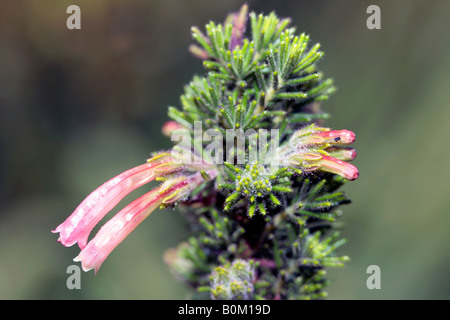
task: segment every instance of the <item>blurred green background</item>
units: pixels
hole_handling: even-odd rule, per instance
[[[192,25],[204,26],[209,20],[222,21],[229,12],[237,10],[244,1],[178,0],[152,1],[127,0],[31,1],[19,0],[0,3],[0,299],[186,299],[186,289],[172,277],[162,259],[163,251],[174,246],[187,235],[182,216],[173,210],[155,212],[113,252],[96,275],[92,272],[82,274],[81,290],[68,290],[66,269],[80,250],[76,247],[64,248],[50,231],[64,220],[88,193],[113,176],[144,161],[149,152],[167,148],[172,144],[160,132],[169,105],[179,105],[179,95],[194,73],[202,73],[201,63],[188,54],[187,47],[191,42],[190,29]],[[322,108],[333,114],[327,126],[356,132],[358,157],[354,162],[360,170],[360,179],[343,187],[353,204],[343,207],[344,236],[350,241],[340,251],[352,258],[345,268],[329,271],[334,281],[329,290],[331,299],[450,299],[450,278],[446,273],[450,265],[450,169],[450,58],[450,1],[374,1],[302,1],[248,0],[251,10],[267,13],[274,10],[281,16],[291,16],[299,31],[309,33],[314,42],[320,42],[326,54],[320,65],[326,76],[334,78],[338,91]],[[66,8],[73,3],[81,7],[82,29],[71,31],[66,28]],[[382,30],[368,30],[366,9],[371,3],[381,6]],[[381,267],[381,290],[368,290],[366,268],[374,264]],[[124,205],[145,190],[138,190],[124,200]]]

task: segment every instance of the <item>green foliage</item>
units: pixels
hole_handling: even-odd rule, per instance
[[[235,205],[234,209],[226,213],[207,207],[192,211],[192,203],[185,207],[185,213],[195,234],[188,242],[183,244],[176,255],[191,262],[183,262],[184,268],[175,267],[170,263],[173,272],[197,289],[196,298],[207,298],[212,294],[215,299],[223,298],[238,299],[223,288],[224,282],[212,282],[211,277],[217,267],[226,268],[239,259],[252,259],[254,263],[254,278],[251,283],[253,287],[252,299],[313,299],[326,297],[325,287],[329,284],[323,267],[340,267],[349,257],[336,255],[336,249],[346,242],[342,239],[337,241],[338,232],[328,233],[335,227],[334,221],[342,213],[338,210],[338,206],[350,202],[343,193],[335,191],[346,180],[334,175],[328,174],[321,178],[304,178],[300,176],[294,177],[292,190],[283,190],[273,202],[266,202],[262,210],[255,204],[255,209],[266,213],[249,218],[244,214],[249,204],[244,201]]]
[[[194,121],[201,121],[210,128],[220,129],[237,128],[249,129],[276,128],[294,123],[306,123],[314,119],[327,118],[326,114],[306,109],[305,106],[316,101],[326,100],[335,90],[331,79],[323,79],[323,75],[317,68],[317,63],[323,55],[319,44],[311,45],[307,34],[295,35],[295,28],[288,28],[290,19],[280,19],[273,13],[266,16],[253,13],[249,14],[251,31],[248,38],[241,39],[240,43],[233,48],[233,19],[228,19],[223,25],[212,22],[206,25],[206,33],[196,27],[192,27],[192,35],[197,44],[190,49],[203,59],[203,65],[208,73],[203,77],[195,76],[189,85],[185,86],[185,92],[181,97],[182,112],[170,106],[169,116],[187,128],[192,128]]]

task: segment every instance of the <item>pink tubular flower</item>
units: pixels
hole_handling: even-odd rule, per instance
[[[158,189],[154,189],[131,203],[118,213],[102,227],[96,235],[73,261],[81,261],[83,270],[88,271],[94,269],[96,274],[106,258],[118,244],[124,240],[131,232],[161,204],[165,196],[168,192],[160,194]]]
[[[106,182],[89,195],[76,209],[69,217],[52,232],[60,234],[59,241],[65,246],[71,246],[77,242],[82,251],[74,261],[82,261],[83,270],[87,271],[94,268],[96,273],[104,260],[119,243],[129,234],[149,215],[161,204],[167,205],[183,200],[197,187],[207,180],[212,179],[217,175],[216,169],[204,164],[200,164],[193,166],[176,163],[169,153],[161,153],[147,161],[147,163],[128,170]],[[103,226],[92,240],[88,242],[88,238],[95,225],[115,206],[128,194],[137,188],[155,179],[160,177],[165,181],[160,187],[151,191],[132,202],[118,213]]]
[[[105,224],[74,260],[75,261],[81,261],[83,270],[87,271],[94,269],[96,274],[106,258],[114,249],[118,245],[144,220],[157,208],[162,204],[166,204],[181,200],[191,191],[205,181],[204,177],[200,172],[189,176],[184,176],[168,179],[162,186],[151,191],[132,202],[118,213]],[[216,171],[211,169],[208,173],[210,177],[215,177]]]
[[[117,245],[128,235],[149,215],[162,203],[163,196],[159,194],[158,189],[155,189],[142,196],[131,203],[118,213],[102,227],[96,235],[87,245],[73,261],[81,261],[83,270],[87,271],[94,269],[96,273],[106,258]]]
[[[170,163],[171,157],[164,154],[147,163],[128,170],[106,182],[90,194],[76,209],[68,219],[51,232],[56,233],[60,233],[59,241],[65,246],[71,246],[78,242],[80,249],[85,247],[90,233],[96,224],[115,206],[128,194],[137,188],[155,179],[156,175],[154,170],[160,165]]]
[[[303,145],[312,145],[310,146],[327,144],[338,145],[345,145],[352,144],[355,140],[355,135],[352,131],[346,130],[331,130],[327,128],[323,128],[314,126],[310,126],[303,129],[299,130],[295,133],[293,138],[297,140]]]
[[[314,165],[319,167],[321,170],[332,173],[337,174],[348,180],[356,180],[359,176],[359,172],[357,168],[351,164],[348,163],[329,156],[321,155],[320,159],[314,161]]]

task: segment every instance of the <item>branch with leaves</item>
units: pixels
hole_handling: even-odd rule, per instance
[[[343,214],[339,207],[350,202],[343,192],[338,190],[346,181],[358,179],[358,169],[348,162],[356,157],[355,149],[347,146],[355,141],[354,133],[347,130],[334,130],[322,126],[328,114],[322,111],[319,105],[335,91],[332,80],[324,78],[316,63],[324,56],[319,44],[311,44],[309,36],[304,33],[298,35],[290,20],[278,18],[274,12],[267,15],[249,13],[245,4],[239,12],[230,14],[223,24],[208,23],[204,31],[194,26],[191,33],[196,43],[190,46],[190,51],[203,62],[206,73],[193,77],[180,98],[181,108],[169,107],[168,114],[172,120],[163,125],[163,133],[169,136],[181,130],[195,136],[198,122],[209,132],[225,136],[230,130],[249,133],[242,136],[242,149],[235,150],[238,137],[233,137],[231,147],[213,157],[208,151],[210,138],[203,142],[193,139],[190,144],[155,153],[146,163],[131,169],[106,182],[85,199],[70,217],[53,231],[60,233],[59,241],[67,246],[77,243],[82,251],[76,259],[82,262],[83,270],[98,269],[114,248],[149,215],[159,207],[177,207],[183,211],[192,235],[177,247],[167,251],[164,258],[174,275],[193,289],[193,297],[217,299],[315,299],[325,297],[328,280],[325,267],[341,267],[349,257],[338,255],[337,250],[346,240],[340,239],[336,220]],[[94,226],[127,194],[153,180],[161,181],[159,186],[131,203],[104,225],[93,239],[87,240]],[[247,156],[257,149],[262,152],[258,159]],[[271,133],[262,142],[262,131]]]

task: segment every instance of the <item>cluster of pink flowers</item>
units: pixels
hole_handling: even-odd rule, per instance
[[[280,159],[280,163],[284,166],[296,167],[303,172],[311,172],[317,170],[325,171],[339,175],[348,180],[356,180],[359,176],[359,171],[355,166],[345,161],[352,161],[357,155],[355,149],[348,147],[344,147],[341,145],[348,145],[354,143],[355,139],[355,134],[347,130],[331,130],[328,128],[318,127],[314,125],[310,125],[295,132],[287,144],[281,147],[278,151],[278,155]]]
[[[83,270],[86,271],[94,269],[96,273],[106,258],[118,244],[124,240],[135,228],[157,208],[161,205],[175,203],[184,199],[194,189],[204,183],[206,179],[216,177],[216,170],[206,165],[204,167],[206,174],[202,174],[197,165],[193,170],[187,166],[176,163],[169,153],[162,153],[150,159],[144,164],[128,170],[106,182],[90,194],[63,223],[56,228],[52,233],[59,233],[59,242],[66,246],[73,246],[76,242],[82,251],[73,261],[81,261]],[[134,190],[154,180],[159,177],[164,177],[164,183],[160,186],[143,195],[129,204],[103,225],[96,235],[88,243],[88,238],[95,225],[128,194]]]

